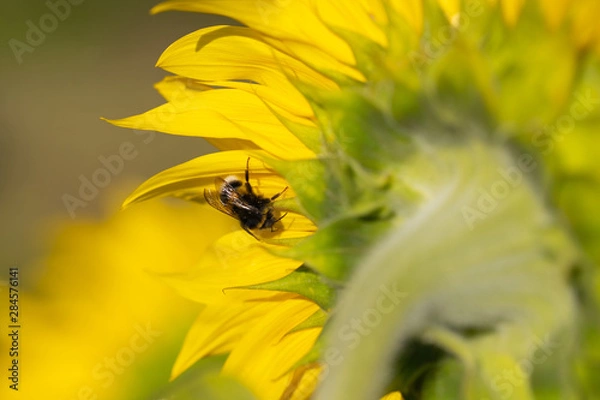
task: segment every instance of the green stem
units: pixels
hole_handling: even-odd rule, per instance
[[[458,347],[451,344],[435,343],[450,354],[471,354],[462,360],[473,358],[470,363],[479,362],[478,358],[492,354],[507,360],[520,360],[531,355],[531,344],[540,336],[553,333],[568,325],[574,311],[574,300],[566,279],[576,253],[533,188],[529,175],[503,147],[473,140],[470,144],[435,146],[425,158],[415,160],[412,186],[421,191],[426,199],[414,215],[397,226],[369,252],[358,266],[337,305],[332,322],[327,328],[326,345],[323,360],[329,367],[316,399],[375,399],[382,395],[393,376],[393,365],[397,357],[401,359],[410,343],[431,341],[431,329],[441,327],[458,333],[465,342]],[[501,395],[493,381],[495,370],[479,374],[464,374],[460,393],[448,395],[449,399],[496,399]],[[523,390],[515,391],[516,399],[527,399],[529,391],[527,382]],[[502,331],[524,331],[502,343]],[[401,179],[408,181],[407,169],[403,167]],[[499,195],[501,187],[508,190],[501,200]],[[485,209],[486,192],[492,200]],[[474,384],[468,379],[480,379],[482,384]]]

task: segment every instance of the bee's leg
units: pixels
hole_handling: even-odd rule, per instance
[[[250,231],[247,227],[243,226],[242,227],[244,230],[258,241],[259,239],[254,233]]]
[[[271,226],[271,232],[275,232],[278,230],[274,229],[274,225],[285,217],[288,213],[287,212],[280,217],[274,221],[273,222]]]
[[[245,187],[248,192],[252,194],[253,192],[252,187],[249,181],[249,167],[250,157],[248,157],[247,160],[245,174]]]
[[[285,192],[287,191],[288,187],[286,186],[282,191],[276,194],[269,199],[272,201],[273,201],[279,197]]]

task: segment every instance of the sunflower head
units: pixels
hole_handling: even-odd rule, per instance
[[[126,127],[203,137],[220,150],[166,170],[145,182],[125,201],[127,205],[154,197],[175,196],[216,208],[236,219],[240,227],[211,245],[196,268],[167,280],[186,296],[207,305],[188,337],[174,371],[175,377],[201,358],[228,353],[221,373],[239,378],[260,399],[366,399],[400,391],[410,398],[555,398],[597,393],[585,369],[596,361],[588,356],[599,321],[590,310],[595,308],[594,263],[598,263],[598,224],[583,215],[594,207],[580,199],[598,199],[599,164],[593,150],[600,118],[599,30],[593,18],[600,10],[596,1],[468,0],[357,1],[351,4],[336,0],[245,1],[173,0],[157,5],[152,11],[181,10],[223,15],[238,20],[242,26],[216,26],[198,30],[173,43],[156,64],[172,74],[156,86],[168,102],[144,114],[110,122]],[[539,341],[558,344],[538,363]],[[518,383],[503,383],[506,370],[521,374]]]

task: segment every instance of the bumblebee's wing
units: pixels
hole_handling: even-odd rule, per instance
[[[227,207],[220,201],[221,195],[228,199],[228,206],[230,207],[234,206],[239,209],[243,209],[252,212],[256,212],[256,207],[253,205],[248,203],[241,198],[240,199],[240,194],[238,191],[239,188],[234,187],[231,183],[221,178],[215,178],[215,186],[219,189],[217,194],[216,199],[221,205]]]
[[[219,195],[223,195],[227,199],[237,198],[238,194],[235,187],[231,185],[231,183],[219,177],[216,177],[214,182],[216,191]]]
[[[221,202],[219,192],[205,188],[204,193],[204,197],[208,204],[214,208],[230,216],[235,217],[231,209]]]

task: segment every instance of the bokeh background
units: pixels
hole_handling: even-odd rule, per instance
[[[154,399],[166,382],[186,332],[198,311],[198,306],[184,301],[145,270],[193,262],[197,233],[208,228],[216,214],[185,205],[172,208],[152,203],[131,211],[119,212],[121,201],[141,182],[159,171],[213,150],[204,140],[156,134],[145,144],[147,137],[109,125],[99,117],[120,118],[145,111],[163,102],[152,86],[168,74],[153,66],[163,50],[176,39],[203,26],[227,22],[222,18],[186,13],[148,14],[154,0],[80,0],[76,6],[65,0],[1,1],[0,6],[1,55],[0,60],[0,232],[0,399]],[[78,196],[82,176],[91,180],[95,171],[103,166],[98,158],[114,156],[124,142],[132,142],[138,155],[124,162],[123,169],[82,208],[69,212],[64,202],[64,195]],[[8,270],[18,266],[20,277],[20,376],[19,391],[9,390],[7,377],[8,355]],[[16,40],[27,45],[28,22],[40,27],[40,20],[52,12],[50,2],[67,15],[19,60],[10,45]]]
[[[76,196],[80,186],[80,174],[90,179],[95,170],[102,167],[97,157],[115,155],[121,144],[128,141],[134,143],[139,154],[134,159],[126,162],[122,171],[84,208],[77,208],[75,217],[102,216],[115,212],[119,203],[110,194],[119,188],[133,188],[144,179],[163,169],[213,149],[201,139],[156,135],[150,144],[144,144],[140,135],[106,124],[99,117],[119,118],[142,112],[161,103],[161,99],[152,85],[168,73],[153,67],[161,52],[176,39],[203,26],[227,21],[221,18],[189,13],[167,13],[151,16],[148,11],[158,1],[148,0],[84,0],[78,5],[71,5],[70,15],[58,25],[32,53],[24,53],[20,65],[9,45],[9,40],[15,39],[25,43],[29,20],[39,27],[39,19],[51,12],[45,1],[2,1],[0,7],[0,29],[2,48],[0,70],[1,93],[0,102],[0,215],[2,230],[0,265],[25,265],[43,252],[43,243],[51,223],[71,218],[62,198],[66,193]]]

